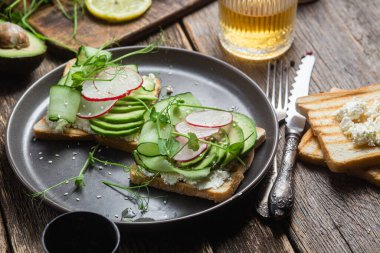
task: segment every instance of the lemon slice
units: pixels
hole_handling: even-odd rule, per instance
[[[140,16],[145,13],[152,4],[152,0],[86,0],[85,3],[88,10],[91,14],[101,19],[111,22],[120,22],[129,20],[134,19]]]

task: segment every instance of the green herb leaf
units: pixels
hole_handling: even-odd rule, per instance
[[[180,147],[180,143],[172,136],[168,139],[167,144],[167,149],[168,155],[169,157],[173,157],[178,151]]]
[[[188,132],[189,139],[188,144],[187,144],[190,149],[194,151],[197,151],[198,150],[200,146],[199,141],[196,135],[195,134],[190,132],[189,134]]]
[[[80,175],[79,174],[75,180],[75,185],[79,188],[81,188],[85,186],[85,183],[84,176],[85,175],[81,174]]]
[[[238,155],[242,149],[244,145],[244,143],[242,142],[238,142],[236,143],[235,143],[227,147],[227,152],[234,156],[234,157]]]
[[[158,141],[158,145],[159,151],[161,155],[167,155],[167,148],[166,146],[167,140],[162,138],[159,138]]]
[[[149,116],[151,121],[156,122],[157,120],[157,118],[159,113],[158,113],[155,108],[154,106],[151,110],[151,111]]]
[[[168,119],[169,120],[167,116],[164,114],[160,114],[159,117],[159,121],[162,123],[168,123]]]

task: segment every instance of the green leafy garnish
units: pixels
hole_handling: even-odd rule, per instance
[[[237,142],[235,143],[234,143],[228,146],[226,150],[228,150],[226,151],[235,157],[239,154],[242,149],[244,145],[244,143],[242,142]]]
[[[189,134],[188,132],[189,139],[188,144],[187,144],[189,148],[190,149],[194,151],[197,151],[199,148],[200,147],[199,140],[195,134],[190,132]]]

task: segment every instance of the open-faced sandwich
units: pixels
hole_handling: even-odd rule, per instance
[[[216,108],[205,107],[190,93],[184,93],[164,99],[153,106],[149,113],[145,114],[145,122],[139,137],[137,150],[133,152],[136,163],[131,170],[131,182],[138,184],[147,182],[153,187],[186,195],[204,198],[219,202],[223,201],[232,196],[244,177],[244,173],[251,165],[254,154],[254,148],[261,144],[265,139],[265,129],[256,128],[256,124],[251,118],[239,113],[226,111]]]
[[[76,60],[70,61],[66,66],[63,76],[56,85],[51,86],[49,105],[47,115],[34,125],[33,131],[36,139],[73,140],[93,140],[105,145],[131,153],[136,147],[138,134],[144,122],[143,117],[146,111],[158,98],[160,90],[160,81],[153,73],[142,77],[138,72],[138,65],[118,65],[119,59],[113,60],[110,52],[87,47],[80,47]]]
[[[33,130],[36,138],[56,140],[93,140],[105,145],[128,152],[132,152],[135,162],[130,171],[131,183],[147,185],[164,190],[191,196],[195,196],[219,202],[223,201],[232,196],[243,179],[245,171],[251,166],[254,155],[254,148],[259,146],[265,139],[265,130],[257,127],[255,121],[247,116],[239,113],[202,105],[191,93],[184,93],[169,97],[157,102],[160,89],[160,81],[152,74],[141,76],[136,65],[119,65],[120,58],[113,60],[111,53],[83,46],[79,51],[77,59],[66,66],[63,76],[56,85],[51,86],[48,114],[36,123]]]

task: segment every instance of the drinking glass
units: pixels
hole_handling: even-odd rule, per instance
[[[219,37],[222,45],[226,50],[235,55],[245,58],[255,60],[264,60],[274,58],[286,52],[290,47],[293,41],[293,34],[295,22],[297,5],[297,0],[219,0],[219,5],[220,33]]]

